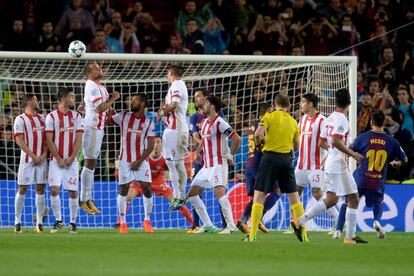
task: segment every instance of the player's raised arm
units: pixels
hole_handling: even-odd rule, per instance
[[[114,102],[120,98],[120,93],[116,91],[113,91],[110,97],[107,101],[100,103],[96,108],[96,110],[98,113],[103,112],[106,110],[110,109]]]

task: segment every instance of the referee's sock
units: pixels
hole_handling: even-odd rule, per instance
[[[258,226],[261,220],[263,214],[263,210],[264,208],[263,204],[254,203],[252,207],[251,220],[251,228],[249,236],[249,240],[253,241],[256,237],[257,236]]]

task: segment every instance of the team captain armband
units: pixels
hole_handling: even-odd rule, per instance
[[[227,136],[230,137],[234,134],[234,131],[232,127],[227,128],[223,133]]]

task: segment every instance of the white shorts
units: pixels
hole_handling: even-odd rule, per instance
[[[49,164],[49,186],[52,187],[54,186],[59,187],[63,184],[63,189],[71,191],[78,191],[79,185],[79,175],[78,162],[73,162],[69,168],[60,168],[56,160],[51,160]]]
[[[189,136],[188,131],[182,131],[170,129],[165,129],[163,133],[163,138],[162,136],[163,144],[163,156],[165,159],[176,160],[183,160],[187,154],[188,146],[188,142]]]
[[[349,172],[345,172],[347,173],[326,173],[327,185],[326,191],[335,193],[338,196],[343,196],[356,193],[358,192],[357,185],[354,179],[352,174]]]
[[[119,170],[119,183],[117,184],[121,185],[129,183],[135,180],[138,181],[150,183],[152,182],[150,166],[147,160],[143,161],[138,169],[139,170],[132,170],[131,167],[131,163],[125,162],[127,161],[120,161]]]
[[[92,127],[85,127],[83,135],[82,144],[83,154],[85,159],[97,159],[101,151],[101,148],[104,135],[104,130],[91,128]]]
[[[310,170],[296,169],[295,172],[295,176],[296,182],[298,186],[304,187],[308,184],[310,184],[311,188],[322,188],[322,186],[324,182],[324,172],[321,170]]]
[[[33,163],[32,162],[28,163],[20,163],[18,171],[18,185],[29,185],[34,183],[35,184],[46,184],[48,180],[47,178],[48,162],[44,161],[41,165],[37,166],[33,165]]]
[[[217,165],[213,167],[209,167],[209,168],[204,167],[200,170],[192,181],[191,186],[198,186],[204,188],[213,188],[217,186],[222,186],[227,187],[228,179],[228,167],[227,163],[223,163],[223,165]]]

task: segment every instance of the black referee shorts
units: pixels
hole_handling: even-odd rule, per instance
[[[297,191],[295,177],[294,173],[294,169],[291,162],[292,158],[290,153],[286,153],[264,152],[264,153],[259,166],[255,183],[255,189],[262,192],[269,193],[274,191],[274,185],[276,181],[279,186],[282,193],[292,193]]]

